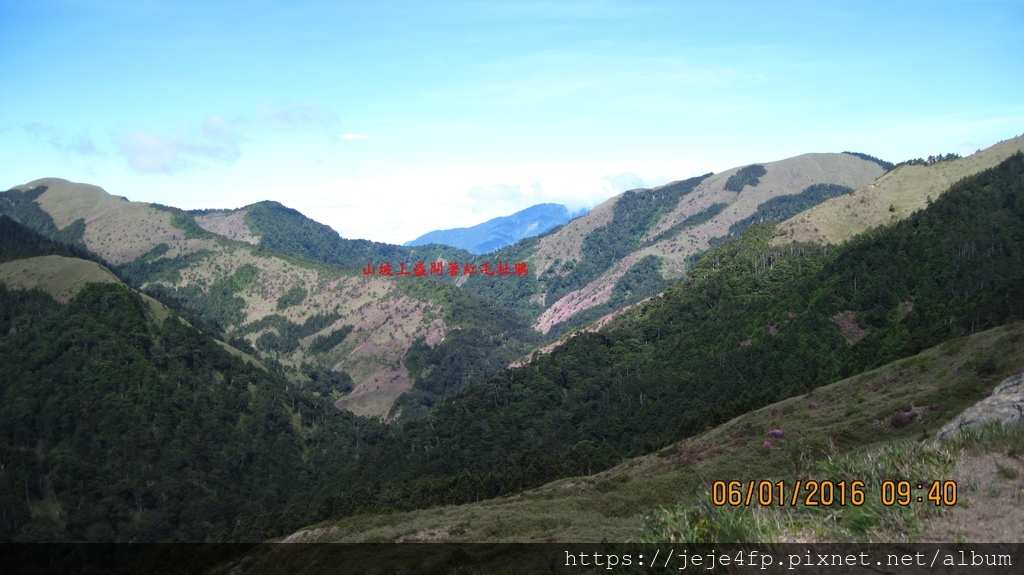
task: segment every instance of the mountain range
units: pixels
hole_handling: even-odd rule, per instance
[[[807,453],[852,453],[875,441],[926,436],[1020,366],[1016,326],[982,341],[979,334],[1024,320],[1024,189],[1024,138],[1015,138],[964,158],[948,156],[893,165],[861,153],[809,154],[625,192],[566,224],[482,256],[448,245],[398,246],[342,238],[331,229],[273,201],[231,210],[188,211],[111,196],[96,186],[46,178],[0,193],[0,406],[2,540],[149,541],[264,540],[322,521],[472,502],[534,489],[554,480],[567,495],[576,484],[603,490],[603,518],[628,518],[635,529],[641,512],[698,487],[699,461],[727,452],[693,455],[702,435],[744,414],[761,413],[756,423],[730,426],[732,444],[761,440],[787,413],[784,400],[831,406]],[[379,263],[482,263],[527,262],[527,276],[458,275],[403,277],[367,273]],[[556,522],[529,537],[590,540],[598,532]],[[826,390],[830,384],[888,390],[857,404]],[[690,453],[650,480],[624,470]],[[446,538],[488,539],[460,518],[442,526]],[[647,497],[614,495],[626,480],[648,485]],[[948,387],[928,387],[910,375],[920,368]],[[887,422],[893,433],[861,432],[875,421]],[[493,539],[517,539],[516,532],[498,529]],[[957,357],[949,366],[917,357]]]
[[[405,393],[406,408],[432,402],[486,372],[518,360],[547,340],[652,296],[683,276],[687,260],[728,235],[733,224],[756,215],[757,206],[778,197],[800,206],[828,197],[869,183],[884,171],[880,164],[849,154],[812,154],[763,165],[764,174],[746,181],[735,192],[737,168],[715,175],[625,192],[564,226],[488,254],[487,261],[529,263],[528,277],[448,276],[441,282],[397,281],[361,273],[366,264],[439,261],[482,262],[467,251],[438,244],[408,247],[341,238],[334,230],[276,202],[262,202],[234,210],[184,210],[114,197],[95,186],[52,179],[36,180],[5,193],[4,210],[22,221],[40,221],[38,229],[95,253],[152,296],[159,291],[213,324],[221,337],[301,373],[303,363],[346,374],[353,382],[353,392],[333,397],[337,404],[358,414],[394,417],[402,407],[395,402]],[[426,372],[412,377],[406,361],[411,355],[477,356],[484,362],[477,367],[453,366],[453,373]],[[474,328],[504,334],[496,347],[480,338],[448,339],[453,330]],[[406,394],[417,385],[434,391],[424,398]],[[515,314],[489,314],[487,306],[513,310]]]

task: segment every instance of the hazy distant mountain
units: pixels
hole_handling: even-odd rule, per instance
[[[404,244],[406,246],[416,246],[430,244],[443,244],[461,248],[475,254],[488,253],[512,244],[522,239],[538,235],[565,223],[582,213],[571,214],[565,205],[546,203],[532,206],[509,216],[499,217],[471,227],[432,231]]]

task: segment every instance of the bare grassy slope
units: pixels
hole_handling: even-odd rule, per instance
[[[849,195],[831,199],[788,220],[779,227],[786,235],[775,240],[776,244],[792,241],[815,241],[825,243],[838,243],[870,228],[895,222],[926,206],[929,197],[936,199],[954,183],[966,177],[994,167],[1015,153],[1024,150],[1024,135],[997,144],[964,158],[927,165],[904,165],[895,169]]]
[[[184,231],[171,225],[172,213],[158,209],[147,203],[131,202],[122,197],[110,195],[100,187],[54,178],[44,178],[16,188],[26,190],[39,186],[46,186],[48,190],[37,199],[38,205],[51,216],[58,229],[63,229],[81,217],[85,220],[86,228],[82,239],[87,248],[100,255],[113,266],[131,262],[160,243],[166,243],[171,247],[165,256],[170,257],[210,247],[215,243],[210,240],[200,239],[186,239]]]
[[[883,169],[879,165],[848,154],[814,153],[762,164],[768,173],[760,177],[757,186],[747,186],[739,193],[726,190],[725,185],[729,178],[743,167],[738,167],[712,176],[702,182],[694,192],[683,199],[675,210],[665,215],[648,233],[648,238],[652,238],[688,217],[698,213],[715,203],[726,203],[730,206],[700,230],[713,237],[724,235],[732,223],[753,214],[759,205],[774,197],[799,193],[810,185],[827,183],[841,185],[856,189],[873,181],[883,174]]]
[[[0,262],[0,282],[6,285],[8,289],[39,289],[49,294],[59,301],[65,301],[75,295],[88,283],[120,283],[120,279],[109,270],[98,263],[82,259],[53,255],[42,256],[5,262]]]

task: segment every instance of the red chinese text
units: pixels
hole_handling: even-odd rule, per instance
[[[495,269],[489,260],[479,265],[471,263],[454,261],[448,262],[441,261],[435,262],[429,262],[429,275],[425,261],[413,263],[412,272],[409,271],[405,262],[399,263],[397,272],[391,262],[381,262],[376,265],[369,261],[362,270],[363,275],[374,275],[395,277],[411,275],[415,277],[438,276],[461,276],[482,275],[490,277],[496,276],[520,276],[524,277],[529,275],[527,262],[516,262],[512,268],[508,262],[498,262]]]

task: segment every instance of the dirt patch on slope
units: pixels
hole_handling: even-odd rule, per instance
[[[247,208],[226,212],[216,212],[193,217],[198,225],[207,231],[233,239],[255,245],[259,244],[259,238],[254,235],[246,223],[245,218],[247,214]]]
[[[869,333],[858,325],[855,320],[855,312],[851,310],[845,310],[834,315],[830,319],[839,326],[841,332],[848,344],[852,345],[865,337]]]
[[[959,457],[950,478],[935,479],[957,481],[957,504],[944,509],[942,516],[931,520],[922,541],[927,542],[981,542],[1024,543],[1024,461],[1002,454],[971,455],[964,453]]]
[[[411,388],[412,383],[406,368],[403,364],[398,370],[378,371],[361,383],[349,394],[336,401],[334,405],[339,409],[347,410],[361,416],[375,417],[383,417],[389,412],[396,399]]]

